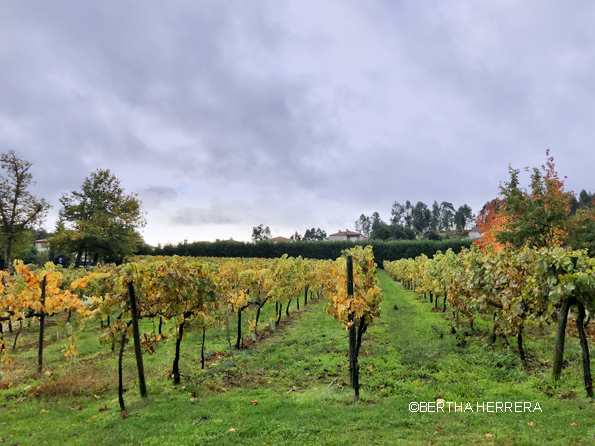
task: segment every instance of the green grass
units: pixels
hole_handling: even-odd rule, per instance
[[[78,332],[81,354],[75,364],[67,364],[62,354],[64,338],[57,339],[55,326],[47,330],[52,341],[46,350],[46,363],[53,376],[36,375],[36,327],[21,334],[12,363],[3,365],[7,373],[1,384],[12,380],[14,387],[0,391],[0,436],[7,444],[36,445],[117,445],[376,445],[450,445],[475,444],[520,445],[544,444],[553,445],[595,444],[594,406],[582,389],[579,346],[577,339],[567,339],[567,364],[559,384],[553,383],[547,361],[551,357],[553,342],[551,331],[530,330],[525,348],[532,358],[525,370],[512,346],[491,345],[480,335],[490,327],[480,324],[462,343],[461,328],[454,337],[450,333],[449,312],[430,313],[430,304],[416,299],[380,270],[379,274],[386,297],[381,316],[365,335],[360,355],[362,398],[356,402],[348,385],[347,334],[342,326],[324,312],[325,302],[319,301],[282,320],[282,327],[252,347],[238,351],[229,349],[226,332],[219,327],[207,331],[207,353],[224,352],[207,361],[207,372],[200,372],[199,333],[191,332],[182,342],[182,385],[175,387],[166,375],[173,360],[173,338],[159,345],[154,355],[144,355],[150,398],[139,397],[131,347],[126,350],[125,365],[127,420],[121,417],[117,401],[117,357],[107,345],[98,345],[99,331],[90,325]],[[490,401],[537,401],[543,412],[527,413],[478,413],[474,412],[410,413],[408,403],[440,399],[473,404]],[[267,325],[273,309],[267,304],[261,328]],[[15,335],[6,335],[8,345]],[[41,387],[30,397],[30,390]],[[144,321],[146,329],[153,323]]]

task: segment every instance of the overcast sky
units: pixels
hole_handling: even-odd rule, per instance
[[[85,178],[98,169],[110,169],[121,181],[126,191],[139,194],[149,221],[142,234],[150,244],[221,239],[249,240],[254,226],[263,223],[278,237],[317,226],[331,233],[353,227],[358,216],[376,211],[387,221],[393,201],[449,201],[456,207],[466,203],[475,211],[498,193],[499,182],[508,179],[508,167],[542,166],[549,148],[568,191],[595,190],[595,2],[586,1],[375,1],[345,0],[197,1],[171,0],[167,2],[128,1],[108,2],[6,0],[0,14],[0,152],[13,149],[34,164],[35,193],[54,205],[45,226],[54,229],[62,193],[80,188]]]

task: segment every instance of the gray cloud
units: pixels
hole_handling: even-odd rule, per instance
[[[565,6],[554,2],[492,3],[416,1],[363,3],[354,1],[263,1],[257,3],[177,0],[164,5],[124,1],[113,4],[64,0],[50,3],[25,1],[5,3],[0,20],[0,82],[0,150],[15,149],[34,163],[35,191],[57,205],[61,193],[79,188],[85,177],[98,168],[109,168],[145,202],[149,220],[145,235],[154,245],[162,235],[181,227],[202,239],[218,224],[231,234],[246,234],[258,223],[274,225],[284,232],[312,226],[351,227],[358,215],[378,211],[387,219],[392,201],[449,201],[457,205],[469,203],[475,210],[497,194],[499,181],[505,180],[509,163],[516,167],[542,165],[548,148],[553,152],[560,173],[568,176],[568,189],[594,189],[590,166],[594,160],[595,131],[590,121],[595,105],[595,28],[595,6],[585,1]],[[184,182],[186,193],[175,189]]]
[[[159,209],[164,202],[171,202],[176,200],[178,196],[178,192],[175,187],[163,186],[148,186],[150,187],[137,188],[135,192],[137,193],[145,208],[146,209]]]

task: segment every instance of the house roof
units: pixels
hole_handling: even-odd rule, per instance
[[[284,237],[280,236],[272,238],[266,240],[275,242],[280,241],[291,241],[291,239]]]
[[[41,239],[39,240],[35,240],[34,243],[47,243],[47,239]]]
[[[362,232],[355,232],[347,229],[344,231],[339,230],[339,232],[332,234],[328,235],[331,236],[364,236],[360,233]]]

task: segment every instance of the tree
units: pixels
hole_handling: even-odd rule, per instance
[[[568,226],[569,234],[563,242],[574,250],[584,249],[588,249],[589,256],[595,257],[595,208],[589,208],[587,209],[579,209],[574,216],[570,217]]]
[[[426,204],[420,201],[415,206],[412,211],[411,216],[412,217],[411,222],[412,226],[419,232],[424,232],[430,226],[431,214]]]
[[[370,235],[371,228],[372,224],[370,217],[366,216],[363,214],[361,214],[357,221],[356,219],[355,225],[355,229],[356,231],[360,231],[364,236],[369,237]]]
[[[85,262],[91,254],[97,262],[100,258],[110,261],[119,261],[124,257],[135,252],[142,243],[142,239],[137,229],[146,225],[145,214],[142,210],[142,204],[135,194],[125,194],[119,180],[108,170],[99,169],[84,181],[80,191],[74,191],[62,195],[60,201],[62,205],[56,230],[56,235],[49,240],[53,250],[66,248],[76,254],[75,266],[80,265],[83,254],[85,254]]]
[[[14,151],[10,151],[0,156],[0,165],[2,172],[0,179],[0,212],[2,235],[4,239],[4,267],[12,270],[12,251],[15,243],[29,227],[37,225],[43,221],[50,206],[44,199],[39,199],[31,194],[28,188],[35,184],[32,180],[32,175],[29,171],[32,165],[31,163],[18,157]]]
[[[270,230],[268,226],[264,227],[263,224],[258,225],[260,226],[253,227],[252,240],[254,242],[266,240],[272,238]]]
[[[324,241],[328,239],[326,231],[322,230],[319,228],[317,228],[317,230],[315,234],[316,239],[320,241]]]
[[[389,240],[415,240],[417,235],[414,229],[405,227],[401,225],[390,225],[388,228],[390,232]]]
[[[422,237],[424,239],[438,241],[442,240],[442,237],[436,231],[430,230],[424,233]]]
[[[476,226],[483,232],[483,236],[472,243],[484,250],[493,249],[499,251],[508,246],[507,244],[498,242],[496,237],[499,232],[504,229],[507,223],[507,219],[502,210],[504,206],[500,199],[496,198],[486,203],[476,218]]]
[[[435,200],[432,206],[430,222],[430,230],[434,231],[438,231],[440,227],[441,211],[440,206],[436,200]]]
[[[305,241],[323,241],[327,239],[327,235],[325,231],[320,229],[321,228],[312,228],[306,230],[303,239]]]
[[[37,249],[34,246],[34,232],[30,230],[25,230],[17,234],[14,239],[12,245],[11,257],[13,261],[16,259],[21,259],[25,261],[25,263],[34,263],[38,253]],[[4,250],[7,245],[7,239],[3,231],[0,234],[0,248]]]
[[[460,206],[456,212],[454,216],[454,223],[457,230],[464,230],[467,226],[474,218],[472,210],[468,205],[464,204],[464,205]]]
[[[509,243],[516,247],[527,245],[538,248],[560,246],[563,240],[568,234],[568,218],[570,211],[570,197],[563,189],[564,184],[555,171],[553,160],[547,151],[548,156],[546,164],[542,169],[533,168],[531,176],[531,192],[527,192],[519,187],[519,170],[509,166],[510,180],[499,187],[505,203],[503,213],[506,219],[506,224],[497,234],[497,241],[503,243]],[[529,167],[524,169],[529,172]]]
[[[410,201],[408,199],[405,204],[404,209],[403,218],[405,227],[407,228],[411,228],[412,226],[412,213],[413,207]]]
[[[440,209],[440,229],[448,231],[452,228],[454,221],[455,210],[453,204],[445,201],[440,204],[441,211]]]
[[[297,241],[301,241],[303,239],[301,235],[296,231],[291,237],[290,235],[290,240]]]
[[[377,240],[388,240],[391,235],[389,227],[379,216],[378,212],[374,212],[372,216],[372,226],[371,231],[370,238]]]
[[[402,225],[404,222],[405,208],[406,207],[395,201],[393,204],[391,211],[391,217],[390,222],[392,226]]]
[[[591,194],[586,191],[584,189],[580,191],[578,203],[579,204],[579,208],[583,208],[592,207],[594,206],[593,200],[595,199],[595,194]]]

